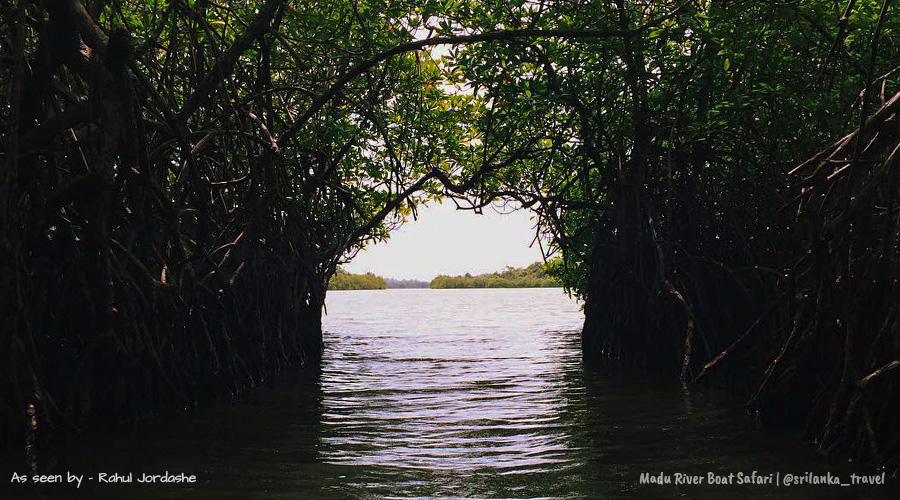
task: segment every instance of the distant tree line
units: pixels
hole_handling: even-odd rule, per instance
[[[372,273],[358,274],[348,273],[342,269],[338,268],[330,280],[328,288],[331,290],[367,290],[384,289],[387,287],[385,279]]]
[[[445,288],[529,288],[560,287],[560,283],[554,278],[547,275],[541,263],[534,263],[525,268],[519,268],[507,267],[504,271],[477,275],[466,274],[461,276],[455,276],[439,275],[431,281],[430,288],[434,289]]]
[[[401,279],[385,278],[387,288],[392,289],[399,288],[397,289],[416,288],[429,288],[430,282],[425,280],[405,279]]]
[[[541,263],[535,263],[523,268],[515,268],[507,266],[504,271],[475,275],[468,273],[458,276],[439,275],[429,282],[423,280],[383,278],[372,273],[358,274],[349,273],[339,267],[329,282],[329,290],[374,290],[404,288],[430,288],[434,289],[449,288],[534,288],[557,287],[562,286],[557,279],[546,274],[544,267]]]

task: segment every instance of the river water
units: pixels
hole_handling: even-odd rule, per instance
[[[826,463],[792,437],[760,433],[731,396],[666,382],[588,372],[581,368],[579,330],[583,319],[579,304],[557,289],[516,289],[512,290],[405,290],[329,292],[325,322],[326,353],[321,367],[276,382],[246,400],[112,432],[60,438],[39,450],[34,461],[6,460],[2,472],[85,475],[82,486],[10,486],[12,498],[224,499],[465,498],[732,498],[898,498],[892,487],[830,486],[708,485],[709,476],[747,475],[832,474],[849,483],[852,465]],[[98,484],[99,474],[160,474],[165,473],[196,475],[195,484]],[[677,479],[676,473],[702,477],[702,485],[641,484],[641,473]]]

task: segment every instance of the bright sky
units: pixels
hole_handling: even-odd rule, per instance
[[[528,248],[534,236],[532,213],[522,210],[502,214],[492,207],[485,208],[482,215],[456,209],[455,205],[450,201],[439,204],[433,202],[427,207],[420,207],[418,219],[410,221],[392,234],[387,241],[370,246],[360,253],[349,263],[343,266],[348,272],[357,273],[371,272],[384,277],[429,280],[439,274],[459,275],[468,272],[476,274],[501,270],[506,266],[523,267],[542,259],[538,245]]]

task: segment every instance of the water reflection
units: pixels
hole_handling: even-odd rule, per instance
[[[541,336],[537,323],[553,321],[567,328],[577,328],[581,320],[578,306],[555,293],[553,306],[542,303],[547,291],[513,291],[503,295],[482,291],[399,291],[386,294],[331,294],[330,303],[328,355],[323,367],[324,414],[323,461],[365,469],[366,474],[346,486],[362,489],[390,483],[395,497],[424,495],[469,496],[522,495],[532,490],[522,476],[551,471],[560,476],[571,469],[572,429],[559,412],[559,402],[564,399],[562,353],[555,347],[553,335]]]
[[[4,456],[0,468],[6,477],[0,484],[0,498],[57,499],[161,499],[214,498],[276,498],[319,489],[330,475],[321,472],[317,448],[321,439],[322,401],[319,369],[303,371],[289,381],[282,380],[235,403],[140,424],[135,427],[106,432],[94,431],[52,439],[40,446],[36,462],[37,474],[82,474],[86,477],[79,489],[67,485],[16,486],[6,483],[14,471],[21,473],[26,470],[22,457],[13,455]],[[162,474],[166,472],[197,475],[197,484],[167,484],[145,485],[136,483],[141,474]],[[101,473],[126,475],[133,472],[133,483],[98,484],[96,480]]]
[[[896,498],[896,491],[881,489],[810,487],[790,488],[639,485],[640,473],[694,474],[742,472],[844,472],[846,467],[823,462],[789,438],[760,434],[731,398],[665,382],[586,371],[581,366],[578,330],[583,319],[578,305],[556,290],[402,290],[371,292],[333,292],[329,294],[325,358],[318,370],[291,377],[236,404],[216,407],[126,431],[84,434],[42,447],[37,467],[41,473],[164,472],[196,474],[201,481],[195,485],[86,485],[78,491],[69,487],[13,488],[11,498],[199,498],[320,499],[369,498],[724,498],[740,494],[754,498]],[[16,458],[2,472],[27,470],[23,460]]]

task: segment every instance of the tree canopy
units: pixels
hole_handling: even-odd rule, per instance
[[[508,267],[503,271],[473,275],[469,273],[459,276],[439,275],[432,280],[429,286],[434,289],[449,288],[543,288],[560,286],[559,282],[545,273],[544,266],[540,263],[535,263],[523,268]]]
[[[678,372],[688,382],[729,364],[753,381],[751,407],[800,415],[823,448],[851,450],[877,461],[898,460],[895,386],[885,381],[898,365],[896,171],[900,17],[889,0],[770,2],[463,0],[246,1],[20,0],[2,5],[3,164],[0,182],[0,322],[7,326],[0,353],[11,368],[3,374],[3,408],[37,407],[41,420],[74,423],[104,412],[128,416],[194,404],[203,394],[230,397],[276,371],[314,360],[322,348],[320,316],[328,283],[340,265],[405,221],[423,201],[445,197],[472,211],[500,201],[534,211],[550,274],[585,301],[585,358]],[[872,386],[879,395],[871,408],[864,399]]]
[[[387,288],[385,279],[372,273],[359,274],[349,273],[340,268],[338,268],[330,280],[328,286],[329,290],[378,290]]]

